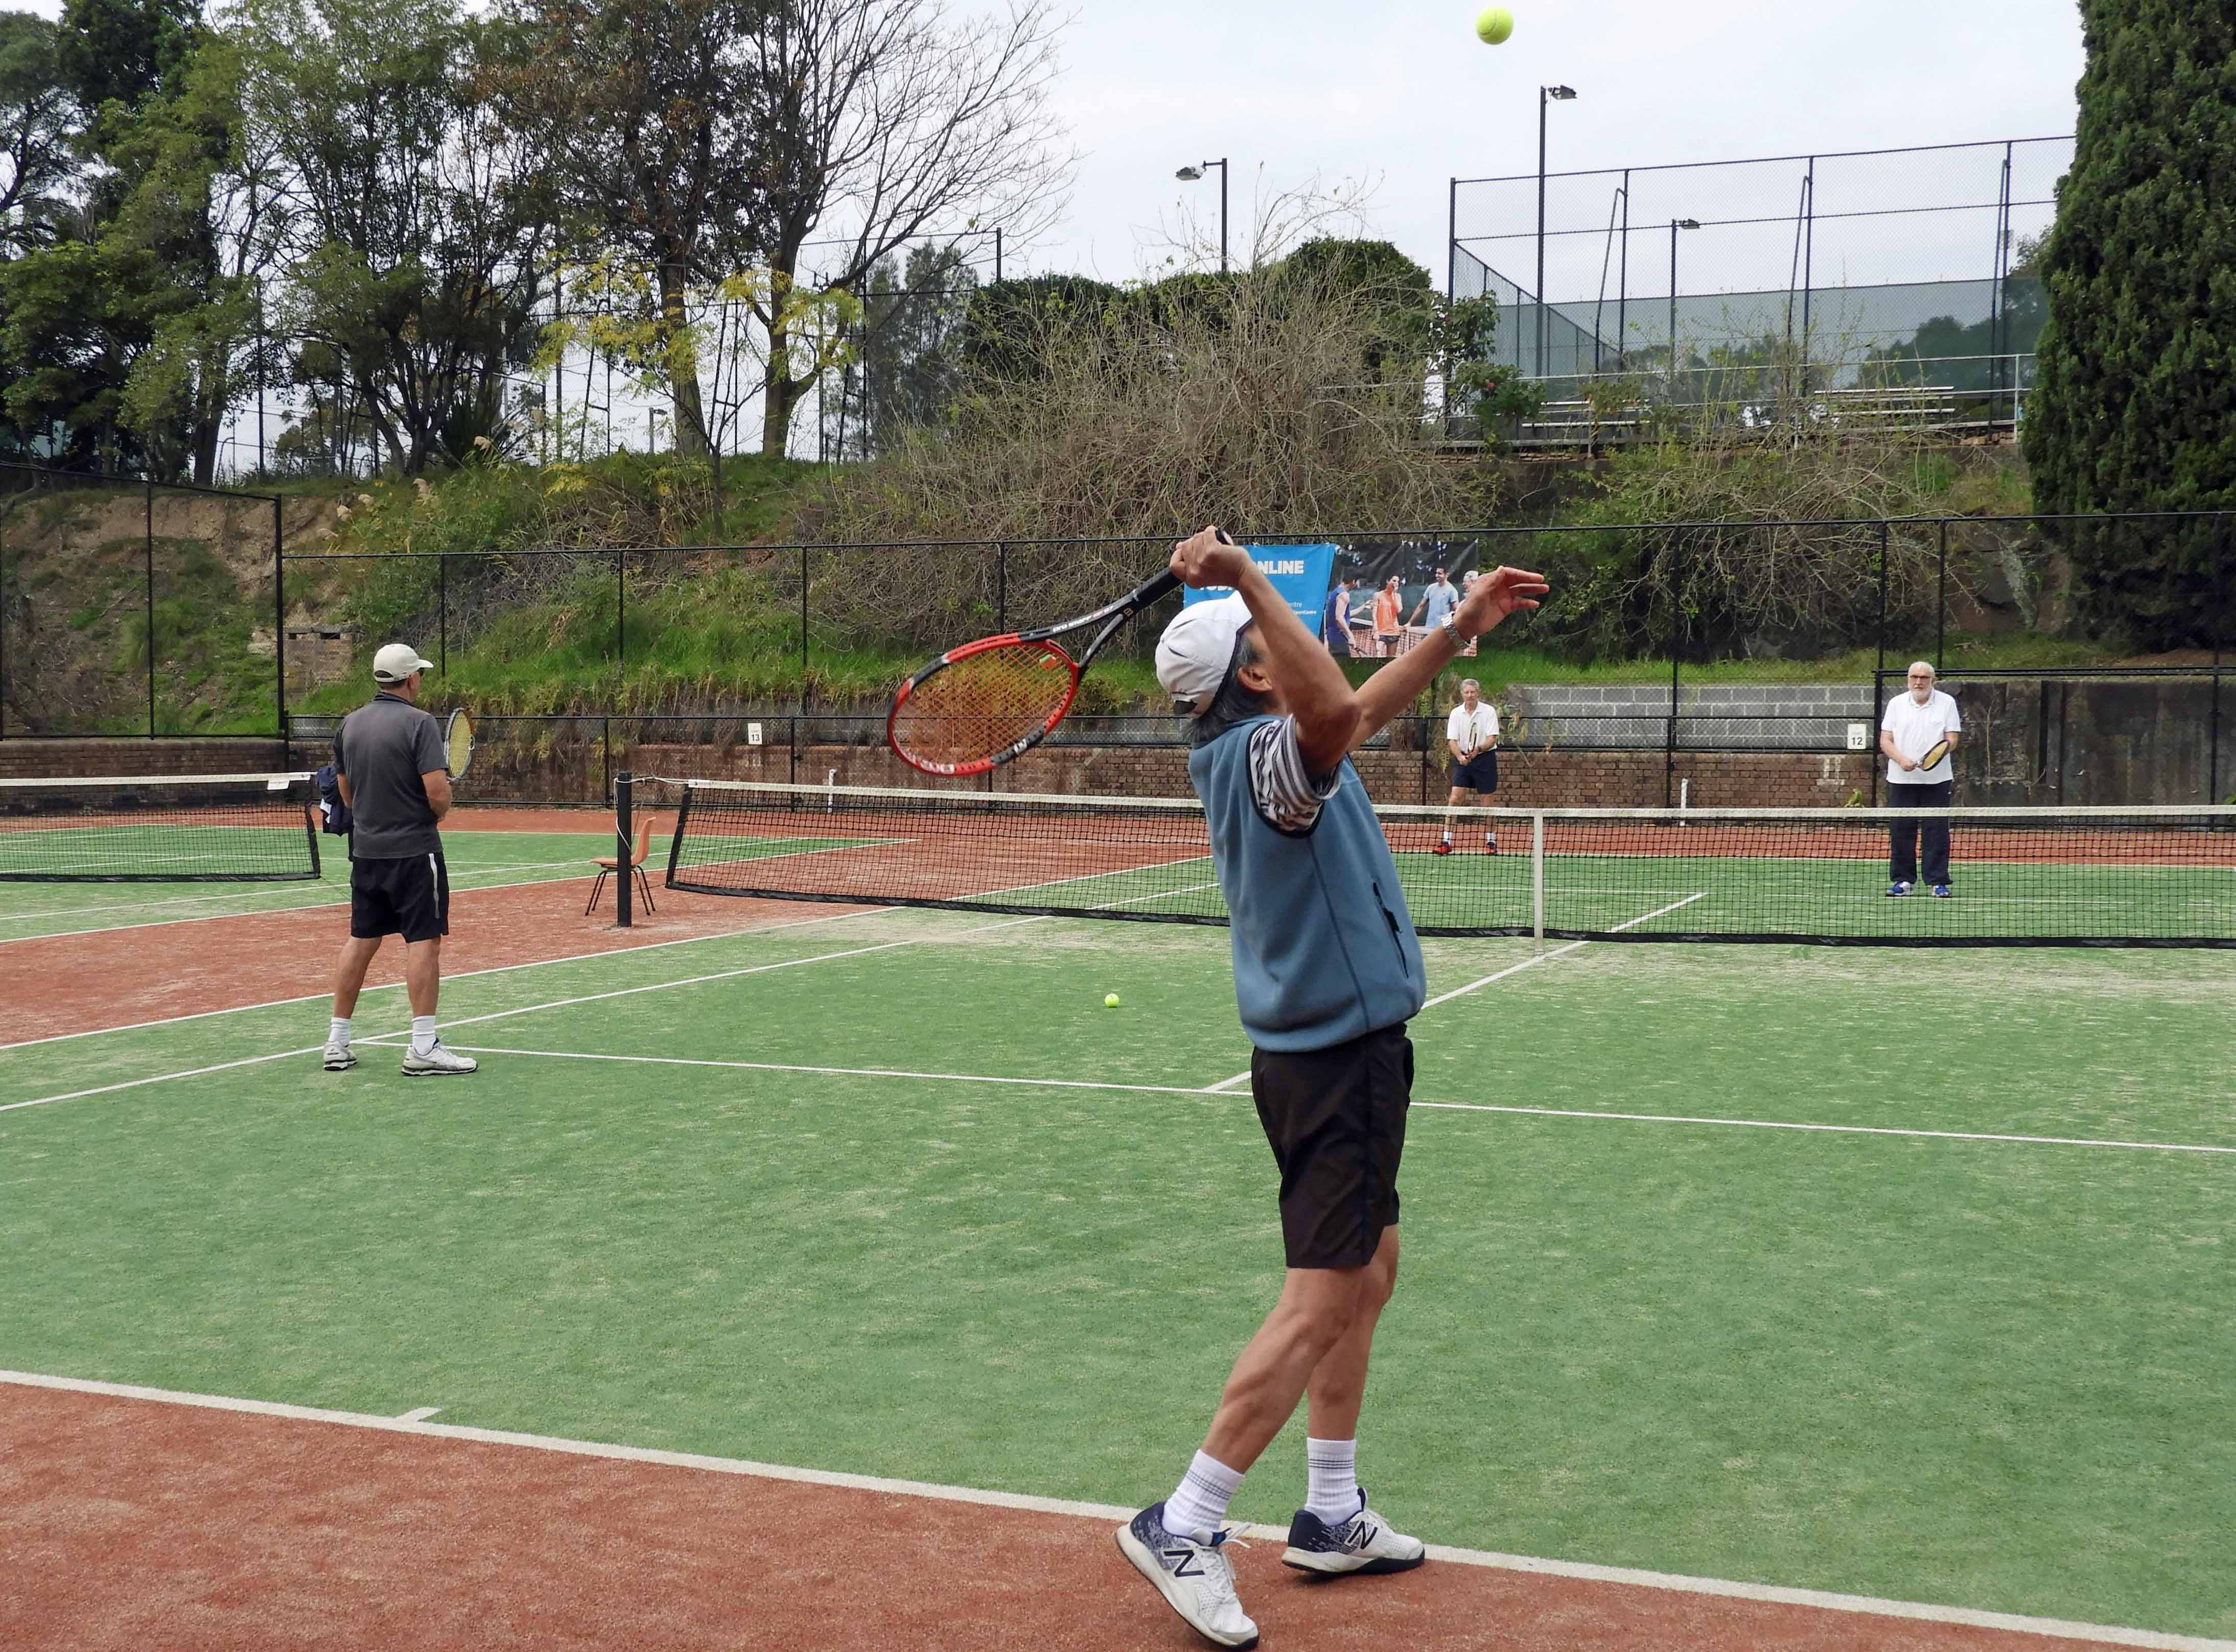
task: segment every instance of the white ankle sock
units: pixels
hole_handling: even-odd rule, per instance
[[[431,1016],[415,1016],[411,1019],[411,1047],[413,1053],[425,1055],[433,1048],[437,1041],[437,1017]]]
[[[1307,1437],[1308,1493],[1305,1509],[1330,1526],[1344,1524],[1359,1512],[1363,1504],[1356,1478],[1356,1439],[1332,1440]]]
[[[352,1019],[347,1017],[335,1016],[331,1018],[328,1041],[330,1045],[348,1046],[352,1039]]]
[[[1199,1450],[1183,1478],[1166,1504],[1164,1520],[1165,1530],[1200,1543],[1207,1542],[1224,1523],[1229,1503],[1243,1478],[1243,1472],[1233,1470]]]

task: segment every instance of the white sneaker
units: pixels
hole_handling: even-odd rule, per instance
[[[1423,1564],[1426,1548],[1418,1539],[1393,1531],[1381,1517],[1366,1505],[1364,1491],[1360,1493],[1360,1510],[1351,1520],[1332,1527],[1306,1510],[1299,1510],[1292,1519],[1288,1546],[1281,1557],[1284,1564],[1298,1570],[1332,1575],[1389,1573],[1411,1570]]]
[[[326,1072],[340,1072],[349,1070],[357,1065],[357,1058],[350,1044],[330,1042],[324,1049],[322,1065]]]
[[[1143,1510],[1115,1533],[1121,1553],[1156,1587],[1173,1609],[1205,1638],[1223,1648],[1248,1649],[1259,1645],[1259,1629],[1240,1607],[1226,1547],[1230,1535],[1223,1530],[1206,1544],[1168,1531],[1163,1524],[1164,1503]]]
[[[439,1039],[423,1055],[408,1048],[403,1058],[401,1070],[405,1076],[434,1076],[472,1073],[477,1070],[478,1063],[474,1058],[455,1052],[442,1045]]]

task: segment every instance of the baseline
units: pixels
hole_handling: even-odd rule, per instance
[[[1106,1523],[1128,1520],[1134,1510],[1088,1502],[858,1474],[431,1421],[413,1416],[391,1417],[0,1369],[0,1384],[61,1392],[572,1456],[629,1462],[887,1496],[995,1507]],[[1432,1544],[1429,1553],[1446,1564],[1572,1579],[1604,1584],[1965,1627],[2167,1652],[2236,1652],[2236,1641],[1733,1580],[1710,1578]],[[1269,1541],[1286,1540],[1285,1528],[1246,1525],[1243,1535]]]

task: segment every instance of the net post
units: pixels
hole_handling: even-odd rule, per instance
[[[631,771],[623,769],[614,778],[616,865],[616,928],[626,928],[633,926],[633,803],[634,780]]]
[[[1544,939],[1544,873],[1545,817],[1542,810],[1532,813],[1531,879],[1532,882],[1533,935],[1536,945],[1542,947]]]

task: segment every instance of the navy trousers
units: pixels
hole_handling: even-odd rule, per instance
[[[1946,818],[1897,822],[1891,825],[1890,881],[1913,883],[1919,881],[1921,835],[1923,839],[1924,882],[1930,885],[1943,885],[1950,882],[1950,830]],[[1888,783],[1889,806],[1899,809],[1946,809],[1952,803],[1954,780],[1931,783]]]

